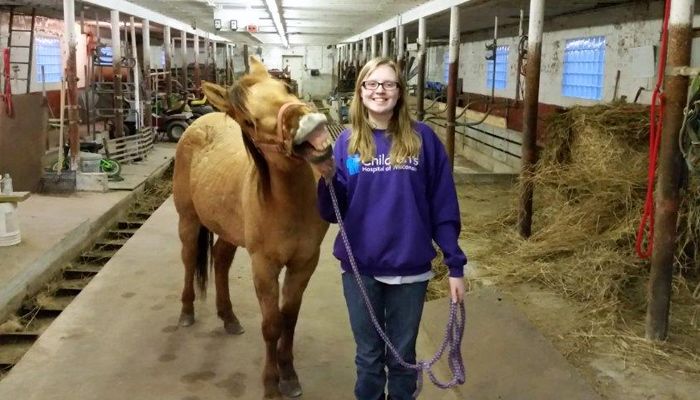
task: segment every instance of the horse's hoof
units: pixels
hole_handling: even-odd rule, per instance
[[[179,320],[179,325],[183,327],[187,327],[193,325],[195,321],[195,317],[194,314],[181,313]]]
[[[281,379],[279,383],[279,389],[282,394],[287,397],[294,398],[298,397],[302,395],[302,389],[298,379],[284,380]]]
[[[233,319],[235,320],[228,322],[224,322],[224,326],[225,330],[228,334],[237,335],[239,335],[245,332],[245,330],[237,319]]]

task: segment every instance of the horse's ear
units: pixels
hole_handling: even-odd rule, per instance
[[[250,55],[249,59],[250,71],[249,75],[262,80],[262,79],[271,78],[264,64],[255,57]]]
[[[227,89],[223,87],[213,83],[205,81],[202,81],[202,89],[208,101],[217,109],[223,112],[228,112],[230,108],[230,103]]]

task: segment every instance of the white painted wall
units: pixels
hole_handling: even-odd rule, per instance
[[[318,98],[327,97],[330,93],[332,89],[332,74],[335,63],[335,48],[328,49],[323,45],[292,46],[288,49],[281,46],[268,46],[263,47],[262,54],[262,60],[268,69],[281,69],[284,67],[282,57],[286,55],[292,55],[303,56],[305,68],[300,84],[302,92],[300,96],[306,98]],[[310,69],[319,69],[320,76],[311,76]],[[243,50],[237,48],[237,54]],[[250,54],[255,54],[251,50]]]
[[[613,98],[617,70],[620,70],[618,97],[625,95],[630,103],[641,86],[648,90],[641,92],[639,103],[650,104],[652,90],[656,81],[656,64],[652,65],[643,57],[644,51],[639,48],[654,46],[656,54],[660,41],[661,19],[650,19],[650,16],[661,16],[660,2],[656,1],[648,7],[644,4],[631,5],[545,21],[545,30],[543,39],[539,101],[543,103],[565,106],[596,104],[595,101],[562,96],[563,53],[566,40],[583,37],[605,36],[607,41],[605,57],[604,88],[602,102],[610,102]],[[485,44],[492,39],[475,40],[473,36],[463,37],[460,49],[459,74],[463,82],[462,91],[489,95],[491,90],[486,83]],[[509,70],[506,89],[495,89],[496,97],[515,98],[518,37],[500,37],[498,45],[509,45]],[[447,46],[428,48],[426,81],[443,81],[443,55],[447,50]],[[691,66],[700,66],[700,39],[693,39],[693,53]],[[612,23],[601,26],[582,25],[582,21],[599,21],[604,17]],[[695,26],[700,25],[700,15],[695,16]],[[645,70],[654,71],[652,76],[646,75]],[[635,22],[625,22],[632,15]]]

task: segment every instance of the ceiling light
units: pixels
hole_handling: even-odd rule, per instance
[[[282,42],[285,47],[289,47],[289,45],[279,11],[276,0],[265,0],[265,3],[269,11],[272,18],[274,24]]]

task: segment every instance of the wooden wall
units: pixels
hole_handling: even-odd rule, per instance
[[[9,172],[13,179],[13,186],[15,191],[37,191],[42,171],[42,158],[45,153],[47,125],[48,121],[47,110],[42,101],[41,92],[31,94],[13,95],[12,99],[14,107],[14,117],[9,117],[5,111],[5,103],[0,101],[0,173]]]

